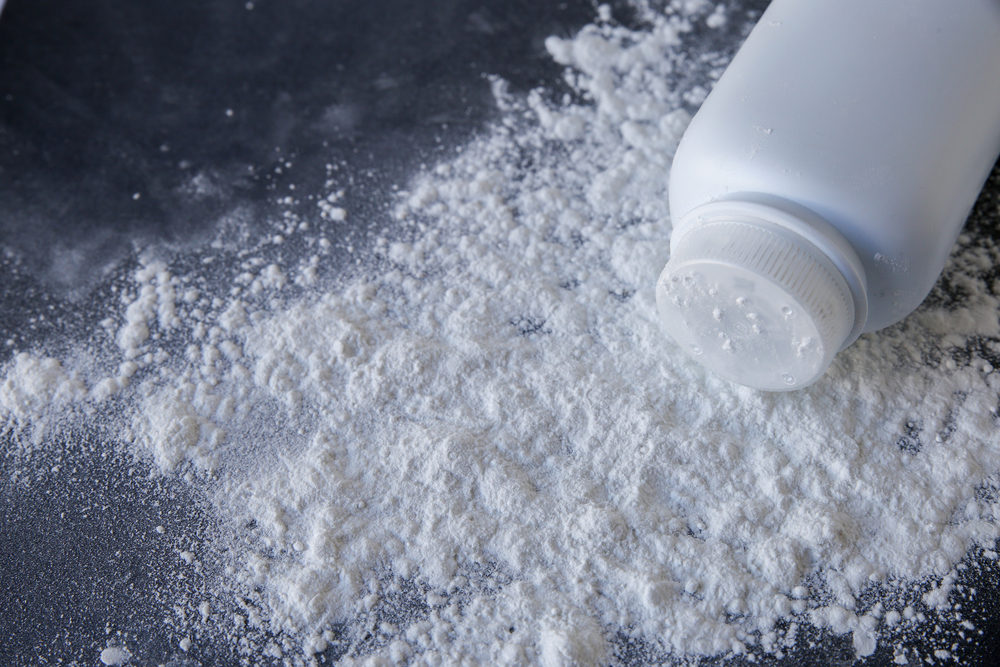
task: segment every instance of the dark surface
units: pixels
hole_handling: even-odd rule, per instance
[[[494,114],[486,73],[499,73],[518,89],[557,82],[560,70],[545,54],[541,43],[548,34],[570,34],[595,15],[590,2],[361,1],[255,0],[251,12],[243,1],[10,0],[0,21],[0,248],[0,363],[14,350],[62,340],[95,325],[116,273],[139,245],[195,246],[216,234],[223,219],[237,209],[251,226],[270,214],[275,192],[293,182],[303,191],[320,191],[326,162],[344,160],[372,193],[402,182],[415,165],[464,140]],[[164,621],[175,599],[194,595],[212,583],[217,565],[210,553],[194,575],[178,561],[177,551],[215,529],[198,500],[184,484],[155,478],[113,453],[113,444],[98,425],[51,444],[65,451],[62,465],[52,468],[44,456],[16,467],[36,470],[33,480],[0,478],[0,664],[80,661],[92,665],[110,635],[124,639],[152,665],[175,657],[182,632]],[[1000,646],[997,567],[983,560],[965,574],[979,592],[963,613],[987,634],[958,652],[966,662],[986,664]],[[801,646],[784,664],[849,664],[854,656],[848,639],[818,634],[815,647]],[[996,233],[1000,180],[995,175],[985,191],[971,229],[977,234]],[[207,637],[189,657],[205,665],[236,661],[232,648]],[[619,660],[639,664],[655,659],[650,649],[621,635],[616,647]],[[183,190],[198,173],[212,186],[197,198]],[[891,664],[891,643],[884,643],[868,664]],[[8,461],[17,443],[0,431],[1,461]],[[275,166],[291,160],[294,170],[275,175]],[[766,2],[735,3],[754,12]]]
[[[0,25],[0,64],[2,68],[0,194],[4,207],[0,230],[34,269],[62,288],[93,281],[92,267],[121,257],[133,239],[189,240],[205,233],[204,227],[235,201],[262,203],[272,182],[264,178],[278,158],[296,157],[299,187],[308,188],[310,177],[321,182],[323,163],[336,155],[350,155],[355,171],[376,167],[383,179],[392,179],[443,132],[454,142],[480,126],[493,107],[484,73],[501,72],[515,87],[526,88],[557,77],[558,67],[545,56],[541,43],[549,33],[568,32],[591,17],[589,3],[475,2],[362,2],[258,1],[250,11],[240,2],[11,1]],[[193,174],[201,170],[218,189],[195,202],[177,195]]]

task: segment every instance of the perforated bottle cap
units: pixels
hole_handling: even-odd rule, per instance
[[[714,373],[734,382],[763,390],[782,391],[802,388],[821,377],[851,334],[855,321],[855,308],[851,290],[843,275],[822,251],[794,231],[762,223],[723,220],[695,226],[674,241],[672,254],[658,281],[656,295],[659,314],[664,328],[686,352]]]

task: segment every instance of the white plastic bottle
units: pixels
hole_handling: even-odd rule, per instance
[[[674,223],[670,258],[656,286],[658,308],[664,328],[682,347],[712,371],[734,382],[765,390],[795,390],[821,378],[836,354],[864,332],[881,329],[905,317],[921,303],[939,276],[964,221],[1000,151],[1000,0],[774,0],[692,121],[676,153],[670,176],[670,206]]]

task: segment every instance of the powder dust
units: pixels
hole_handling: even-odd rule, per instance
[[[999,377],[975,342],[998,340],[1000,299],[989,277],[1000,250],[986,238],[963,236],[944,278],[961,300],[940,291],[903,324],[864,338],[839,356],[823,381],[794,394],[762,394],[709,377],[666,339],[656,323],[653,286],[670,250],[666,187],[672,154],[693,110],[726,62],[719,53],[696,51],[706,32],[744,29],[747,20],[709,2],[675,2],[657,11],[640,4],[633,27],[616,24],[608,8],[573,38],[549,38],[544,47],[565,70],[565,87],[516,97],[494,79],[500,118],[456,155],[418,173],[392,203],[393,226],[363,251],[359,273],[319,276],[338,226],[352,219],[336,186],[320,199],[312,226],[289,217],[273,239],[306,239],[303,258],[281,262],[263,250],[240,259],[225,285],[167,258],[143,255],[120,307],[109,312],[100,374],[74,356],[56,360],[40,350],[13,357],[0,383],[0,412],[11,429],[31,429],[36,447],[71,403],[97,413],[111,404],[129,452],[164,475],[181,476],[201,491],[234,538],[228,571],[236,589],[260,592],[260,611],[221,632],[235,642],[247,622],[280,638],[266,652],[305,661],[324,655],[350,661],[594,664],[626,661],[626,647],[641,646],[641,660],[699,656],[780,657],[820,634],[850,635],[856,655],[865,656],[929,614],[952,614],[964,592],[956,583],[970,549],[990,548],[998,536],[995,483],[1000,464],[997,413]],[[927,657],[900,641],[896,661]]]

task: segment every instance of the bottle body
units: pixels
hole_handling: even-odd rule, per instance
[[[680,146],[671,172],[670,205],[676,220],[700,204],[741,193],[758,193],[785,199],[808,208],[838,229],[856,249],[867,279],[870,312],[864,331],[876,330],[899,320],[918,306],[936,281],[963,223],[1000,149],[1000,4],[994,0],[964,0],[956,4],[930,0],[774,0],[693,121]]]
[[[963,0],[954,4],[933,0],[774,0],[692,121],[676,153],[670,176],[670,205],[675,227],[671,254],[689,229],[706,221],[699,208],[724,202],[758,202],[801,219],[798,231],[820,228],[819,250],[848,245],[844,255],[830,258],[845,276],[853,294],[852,325],[842,345],[849,344],[860,332],[880,329],[905,317],[922,302],[938,277],[966,217],[1000,151],[1000,3],[996,0]],[[688,311],[661,308],[661,315],[668,319]]]

